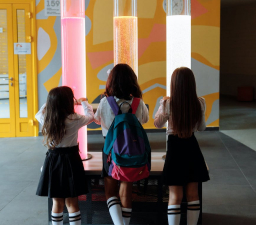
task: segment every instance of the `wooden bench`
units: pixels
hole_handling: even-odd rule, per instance
[[[168,193],[167,194],[168,187],[163,186],[161,176],[163,168],[164,162],[162,158],[164,152],[152,152],[151,163],[152,166],[150,176],[149,178],[140,182],[134,183],[133,194],[133,211],[130,225],[141,224],[168,224],[167,217]],[[79,199],[80,210],[82,214],[82,224],[113,224],[109,215],[105,197],[103,179],[100,177],[102,168],[102,152],[90,152],[93,159],[83,162],[88,181],[89,193],[85,196],[80,196]],[[182,208],[181,225],[186,225],[186,198],[184,192],[184,197],[181,208]],[[48,209],[49,225],[51,220],[50,216],[52,204],[52,200],[48,199]],[[199,192],[200,202],[202,202],[202,183],[199,183]],[[67,211],[64,211],[64,223],[68,224],[68,216]],[[202,224],[202,203],[201,204],[201,210],[198,224]]]

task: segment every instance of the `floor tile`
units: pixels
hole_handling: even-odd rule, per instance
[[[32,183],[27,187],[20,193],[6,206],[0,211],[0,220],[2,225],[12,224],[37,225],[42,225],[47,224],[48,219],[47,215],[47,198],[41,197],[36,196],[35,193],[37,185],[37,183]]]
[[[6,180],[0,182],[0,211],[7,205],[18,195],[28,186],[32,183],[31,182],[21,181],[9,182]],[[0,223],[1,225],[1,221]]]
[[[247,185],[231,185],[213,184],[212,185],[210,181],[203,184],[203,205],[216,205],[216,207],[220,205],[237,205],[235,204],[244,205],[249,205],[256,206],[256,194],[253,190],[251,186]]]
[[[240,169],[210,169],[210,179],[211,184],[215,184],[234,185],[242,185],[249,184],[243,173],[242,173]],[[255,180],[256,182],[256,179]]]
[[[221,205],[217,207],[215,205],[211,205],[203,206],[203,224],[208,225],[255,225],[256,223],[256,206],[241,206],[238,204],[234,204],[236,205]]]

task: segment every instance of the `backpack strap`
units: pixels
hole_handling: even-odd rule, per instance
[[[136,113],[138,106],[140,102],[140,98],[135,98],[134,96],[133,101],[131,105],[133,115],[134,114]]]
[[[118,105],[115,100],[113,96],[109,96],[108,98],[107,96],[107,100],[109,104],[115,115],[115,116],[119,114],[120,112],[119,106]]]

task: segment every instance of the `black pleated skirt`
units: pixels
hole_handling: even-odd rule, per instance
[[[38,186],[36,194],[39,196],[47,196],[50,198],[63,198],[76,197],[88,193],[88,188],[85,174],[83,166],[79,152],[78,146],[72,146],[74,147],[56,148],[53,150],[47,150],[46,156]]]
[[[193,135],[189,138],[183,139],[173,135],[169,135],[167,144],[168,146],[163,172],[163,184],[170,186],[183,186],[191,182],[205,182],[209,180],[209,175],[206,164],[198,143],[193,133]]]

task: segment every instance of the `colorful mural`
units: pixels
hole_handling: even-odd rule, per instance
[[[220,0],[192,0],[192,69],[196,75],[198,94],[206,99],[207,107],[206,117],[208,126],[219,127],[219,110],[218,106],[219,94],[219,50],[220,28]],[[143,99],[149,106],[150,120],[144,127],[150,129],[154,128],[153,122],[155,113],[159,105],[159,101],[166,93],[166,17],[163,0],[138,0],[138,22],[139,70],[138,75],[139,83],[143,92]],[[86,0],[86,48],[87,96],[90,102],[98,103],[101,95],[104,91],[108,69],[113,68],[113,0]],[[52,88],[61,85],[60,17],[46,17],[44,11],[44,0],[37,0],[36,11],[38,38],[38,75],[39,107],[45,102],[48,91]],[[95,125],[91,125],[88,129],[100,129]]]

